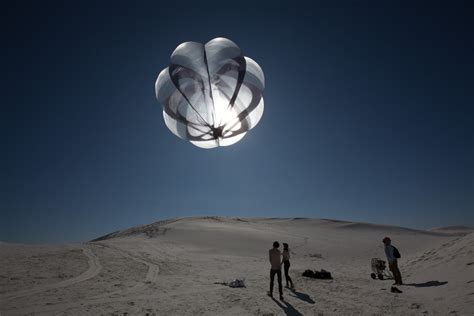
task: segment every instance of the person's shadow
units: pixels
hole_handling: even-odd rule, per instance
[[[441,281],[427,281],[429,282],[421,283],[417,283],[403,284],[406,286],[423,287],[429,287],[440,286],[444,285],[448,283],[447,281],[439,282]]]
[[[293,294],[295,294],[291,296],[297,297],[297,298],[310,304],[315,304],[315,301],[307,294],[300,292],[299,292],[294,289],[290,289]]]
[[[289,303],[285,301],[281,301],[283,302],[283,304],[274,298],[272,296],[272,300],[284,311],[286,315],[293,316],[303,316],[303,314],[302,314],[297,310]]]

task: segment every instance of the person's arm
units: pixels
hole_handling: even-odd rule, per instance
[[[269,262],[271,263],[272,262],[271,257],[271,250],[269,250]]]

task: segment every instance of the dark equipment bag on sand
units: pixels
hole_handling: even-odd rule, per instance
[[[320,271],[315,270],[314,273],[312,270],[308,270],[304,271],[302,275],[306,277],[308,277],[318,279],[332,279],[331,273],[323,269]]]

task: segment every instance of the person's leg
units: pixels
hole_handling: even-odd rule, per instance
[[[289,282],[291,286],[291,288],[294,288],[294,285],[292,280],[290,276],[289,275],[290,262],[288,262],[288,267],[287,271],[286,271]]]
[[[276,271],[271,269],[270,272],[270,289],[269,294],[272,295],[274,283],[274,279]]]
[[[286,260],[284,263],[284,271],[285,275],[286,287],[289,287],[289,284],[290,278],[288,273],[289,269],[289,264]]]
[[[391,272],[394,278],[395,284],[398,283],[397,278],[398,280],[397,274],[395,270],[394,265],[392,262],[389,262],[389,269]]]
[[[401,285],[402,284],[402,280],[401,273],[398,267],[398,263],[396,260],[394,263],[394,269],[396,273],[396,281],[398,285]]]
[[[277,270],[278,283],[279,287],[280,298],[282,298],[283,294],[282,285],[282,278],[281,269],[279,270]]]
[[[397,261],[395,261],[389,263],[389,268],[392,273],[394,277],[395,283],[395,285],[400,285],[402,284],[401,275],[400,270],[399,272]]]

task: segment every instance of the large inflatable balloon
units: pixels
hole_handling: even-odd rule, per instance
[[[197,147],[208,148],[231,145],[242,139],[249,130],[256,126],[263,114],[264,104],[262,93],[264,89],[264,75],[262,70],[256,62],[249,58],[242,55],[240,48],[231,40],[223,38],[215,38],[204,45],[196,42],[186,42],[179,45],[174,51],[171,56],[169,67],[165,68],[158,76],[155,86],[157,100],[162,105],[165,124],[177,137],[188,140]]]

